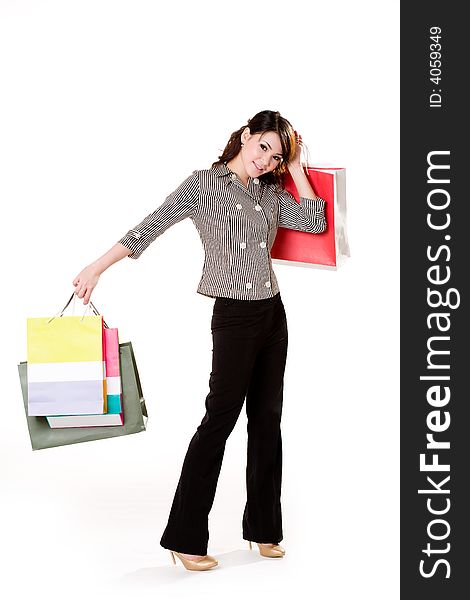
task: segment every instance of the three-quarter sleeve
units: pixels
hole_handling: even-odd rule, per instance
[[[284,189],[278,192],[279,200],[279,209],[278,226],[290,229],[314,233],[320,233],[325,231],[327,225],[325,215],[325,202],[322,198],[312,199],[300,197],[300,205],[291,193]]]
[[[175,191],[171,193],[161,205],[153,212],[148,215],[142,222],[132,229],[129,230],[125,236],[121,238],[118,242],[131,250],[130,258],[138,258],[151,243],[171,226],[188,217],[192,217],[196,213],[199,197],[199,179],[197,169],[192,174],[185,179]]]

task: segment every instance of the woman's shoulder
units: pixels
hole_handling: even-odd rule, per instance
[[[221,167],[215,166],[217,167],[211,166],[207,168],[201,168],[195,169],[192,171],[192,175],[197,176],[205,176],[209,175],[214,176],[223,174],[223,170]]]
[[[203,168],[194,170],[192,174],[198,178],[201,185],[207,184],[220,183],[226,182],[229,180],[231,173],[229,169],[223,164],[213,164],[207,168]]]

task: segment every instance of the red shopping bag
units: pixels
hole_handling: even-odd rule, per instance
[[[346,227],[346,180],[344,168],[332,168],[308,166],[305,172],[316,194],[326,201],[325,212],[327,227],[324,232],[317,234],[293,230],[280,227],[277,232],[276,238],[271,251],[272,262],[293,264],[303,266],[315,266],[335,269],[342,264],[346,258],[350,256]],[[299,203],[299,196],[292,178],[287,172],[284,183],[285,187],[295,198]]]

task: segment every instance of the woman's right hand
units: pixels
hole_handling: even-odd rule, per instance
[[[84,298],[84,305],[88,304],[92,291],[96,286],[100,277],[100,273],[97,268],[92,265],[89,265],[81,271],[73,281],[73,284],[76,288],[75,293],[79,299]]]

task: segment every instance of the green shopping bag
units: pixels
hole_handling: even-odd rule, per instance
[[[27,362],[21,362],[18,366],[26,417],[31,441],[32,449],[36,450],[65,445],[138,433],[145,430],[148,417],[135,358],[131,342],[119,343],[123,410],[124,414],[124,425],[109,427],[88,427],[51,429],[45,416],[28,416],[28,407]]]

